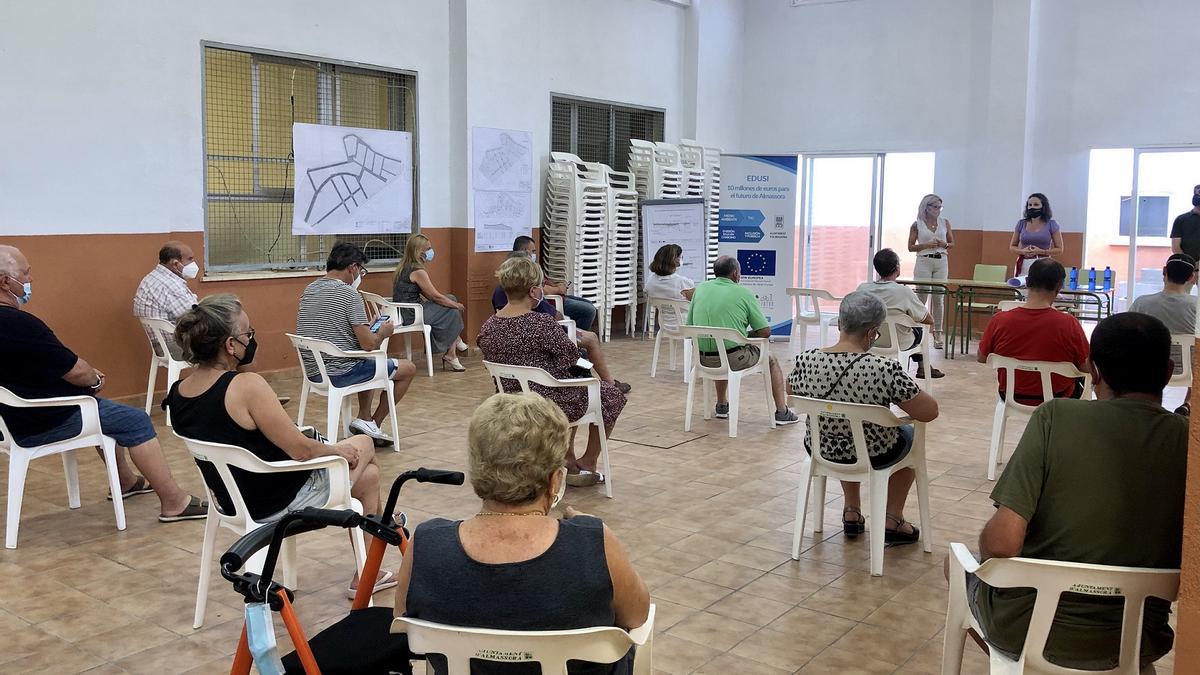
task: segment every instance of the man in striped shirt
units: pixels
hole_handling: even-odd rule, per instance
[[[394,325],[390,320],[383,323],[373,332],[357,287],[367,272],[368,258],[357,245],[341,241],[332,248],[327,263],[327,274],[311,283],[301,296],[297,318],[297,333],[304,337],[327,340],[340,350],[376,350],[393,333]],[[379,429],[388,412],[388,402],[384,391],[374,411],[370,411],[371,395],[368,391],[358,393],[359,415],[349,425],[352,430],[372,437],[378,445],[388,445],[394,441]],[[347,358],[325,358],[326,372],[333,386],[344,387],[370,380],[375,374],[375,360]],[[404,396],[416,373],[416,367],[408,360],[387,359],[389,376],[395,382],[394,389],[397,402]],[[311,355],[305,354],[302,361],[309,380],[318,381],[321,375]]]

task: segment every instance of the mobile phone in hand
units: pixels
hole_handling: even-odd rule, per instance
[[[377,333],[381,326],[386,322],[390,320],[390,317],[385,315],[379,315],[374,322],[370,327],[371,333]]]

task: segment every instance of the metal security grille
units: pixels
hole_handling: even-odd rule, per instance
[[[292,123],[297,122],[413,132],[416,172],[416,75],[409,73],[369,69],[328,62],[204,46],[204,103],[206,268],[213,271],[297,270],[323,266],[329,249],[339,241],[351,241],[363,247],[369,257],[384,262],[399,259],[408,235],[321,235],[295,236],[291,234],[294,180],[292,148]],[[414,230],[417,217],[414,193]]]
[[[552,151],[573,153],[585,161],[601,162],[619,171],[626,171],[628,166],[629,139],[663,141],[664,115],[662,111],[556,96],[552,100],[551,143]]]

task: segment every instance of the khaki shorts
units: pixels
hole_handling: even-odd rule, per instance
[[[730,370],[739,371],[747,369],[757,364],[760,359],[760,349],[754,345],[747,345],[727,352]],[[721,367],[720,354],[706,355],[702,353],[700,357],[700,362],[702,366],[714,368]]]

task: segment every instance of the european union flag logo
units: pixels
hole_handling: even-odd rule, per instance
[[[747,250],[739,249],[736,256],[743,275],[754,276],[774,276],[776,272],[776,250],[760,249]]]

